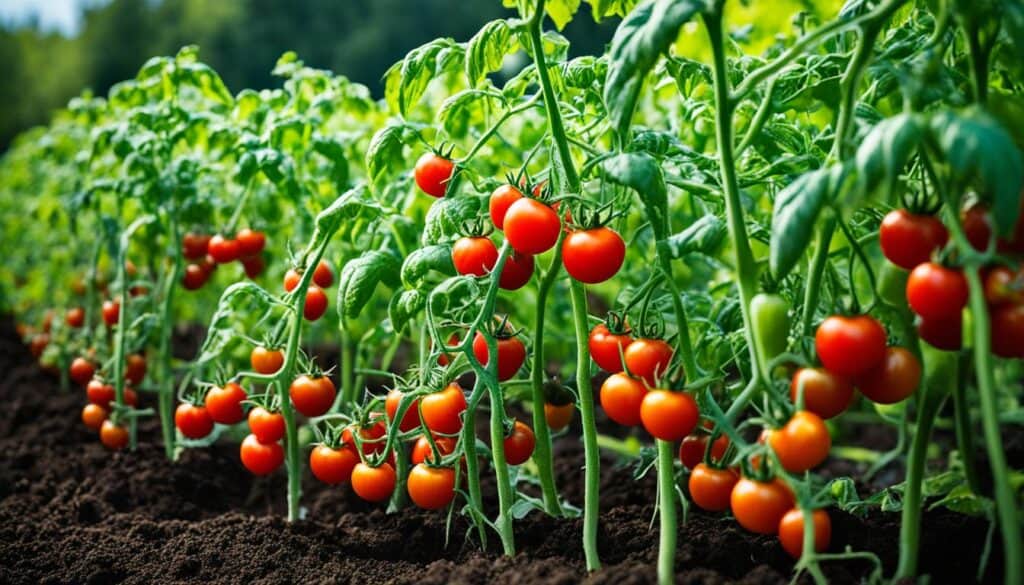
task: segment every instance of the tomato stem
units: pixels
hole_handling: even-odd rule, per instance
[[[174,460],[176,455],[175,445],[176,437],[173,411],[175,394],[170,346],[173,333],[173,303],[175,290],[180,276],[182,265],[180,234],[173,210],[168,216],[168,231],[171,239],[170,244],[173,250],[172,263],[166,273],[163,285],[160,309],[160,336],[157,357],[158,408],[165,454],[169,460]]]
[[[675,556],[677,543],[677,515],[676,486],[674,474],[674,460],[675,456],[674,443],[657,439],[657,474],[658,482],[660,533],[657,572],[659,585],[670,585],[674,583]]]

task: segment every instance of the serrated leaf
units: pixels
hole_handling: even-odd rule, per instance
[[[425,275],[432,270],[450,276],[455,274],[455,270],[451,256],[451,246],[444,244],[437,244],[416,249],[407,256],[401,267],[401,279],[405,286],[412,288],[417,287]]]
[[[725,238],[727,232],[725,222],[713,214],[702,217],[681,232],[669,237],[665,243],[672,258],[678,259],[688,254],[697,253],[708,255],[714,255],[720,248]]]
[[[398,260],[392,253],[373,250],[365,252],[358,257],[348,261],[341,270],[337,295],[337,309],[341,317],[349,319],[357,317],[369,301],[379,282],[391,287],[397,287],[400,283],[399,273],[400,267]]]
[[[597,23],[610,16],[625,16],[633,7],[636,3],[636,0],[587,0],[591,4],[592,12],[592,16]]]
[[[478,217],[482,207],[481,198],[473,196],[474,197],[445,197],[433,203],[426,217],[422,241],[424,245],[434,244],[452,240],[458,235],[465,221]]]
[[[579,8],[581,0],[548,0],[545,5],[546,12],[555,24],[559,31],[563,30]]]
[[[771,229],[772,237],[770,245],[770,266],[773,274],[778,281],[784,278],[796,264],[807,249],[814,231],[816,221],[822,209],[833,193],[833,185],[838,183],[842,175],[842,167],[837,166],[813,171],[803,174],[781,191],[775,198]]]
[[[507,20],[495,20],[485,24],[467,43],[465,64],[465,68],[470,87],[476,87],[484,78],[488,74],[500,69],[506,55],[512,54],[520,48],[516,37],[513,33],[512,28]]]
[[[426,298],[424,294],[417,290],[406,290],[398,294],[394,295],[389,303],[388,312],[389,318],[395,331],[402,331],[411,319],[424,309]]]
[[[461,66],[462,53],[455,49],[452,39],[436,39],[428,43],[414,49],[400,62],[395,64],[386,75],[385,98],[391,108],[398,111],[404,116],[419,101],[431,80],[435,77],[438,69],[447,70],[455,65]]]
[[[659,241],[666,239],[668,230],[667,205],[667,190],[661,169],[656,159],[645,153],[623,153],[604,161],[602,165],[604,171],[612,182],[634,189],[640,197],[655,235],[655,239]]]
[[[374,134],[367,149],[366,156],[366,164],[368,176],[371,183],[375,185],[390,171],[398,167],[404,162],[403,151],[404,144],[403,137],[406,130],[406,125],[397,124],[385,126]]]

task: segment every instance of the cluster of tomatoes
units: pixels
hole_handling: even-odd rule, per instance
[[[313,270],[312,282],[307,289],[303,313],[305,319],[312,322],[317,320],[326,312],[328,305],[328,299],[324,289],[332,287],[334,280],[334,273],[329,263],[322,259]],[[300,282],[302,276],[296,269],[289,269],[285,275],[283,285],[286,292],[292,292]]]
[[[186,290],[197,290],[203,287],[209,279],[218,265],[238,261],[242,264],[246,274],[250,278],[255,279],[262,273],[265,267],[263,252],[266,242],[266,238],[263,232],[244,227],[232,238],[219,234],[211,235],[192,232],[186,233],[182,239],[182,253],[187,262],[182,278],[182,284]]]
[[[69,373],[71,380],[85,388],[87,401],[81,413],[81,420],[88,429],[98,432],[102,444],[112,450],[118,450],[127,446],[129,439],[129,431],[125,426],[115,423],[110,416],[116,397],[116,389],[97,368],[95,362],[87,357],[76,357],[69,366]],[[123,403],[126,407],[135,408],[138,404],[138,393],[132,388],[139,386],[145,377],[147,366],[146,358],[141,354],[130,354],[125,358],[124,377],[127,386],[123,389]]]

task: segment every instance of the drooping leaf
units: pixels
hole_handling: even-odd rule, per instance
[[[802,175],[782,190],[775,198],[771,229],[772,236],[769,256],[771,271],[777,280],[786,276],[799,260],[810,244],[816,221],[825,204],[833,194],[834,187],[842,180],[843,169],[840,165],[808,172]]]
[[[688,254],[695,253],[713,255],[719,250],[725,238],[727,232],[725,222],[713,214],[702,217],[681,232],[670,236],[666,241],[670,256],[675,259],[681,258]]]
[[[451,246],[444,243],[422,247],[412,251],[406,258],[401,267],[401,279],[405,286],[413,288],[417,287],[425,275],[432,270],[449,276],[454,275],[455,271],[451,256]]]
[[[393,296],[388,307],[388,312],[389,318],[395,331],[402,331],[411,319],[424,309],[426,298],[424,294],[417,290],[406,290]]]
[[[604,172],[612,182],[634,189],[639,195],[657,241],[666,240],[668,229],[667,206],[667,190],[661,169],[656,159],[647,153],[622,153],[602,162]]]
[[[484,78],[488,74],[500,69],[506,55],[514,53],[518,50],[519,45],[509,21],[501,19],[488,22],[468,41],[466,51],[465,68],[470,87],[476,87]]]
[[[254,283],[248,282],[238,282],[227,288],[221,296],[208,328],[206,337],[196,362],[197,366],[218,358],[227,345],[241,335],[232,327],[235,321],[234,312],[239,311],[251,315],[265,315],[276,304],[280,304],[279,300],[264,289]]]
[[[379,282],[395,288],[400,284],[400,265],[398,259],[392,254],[384,251],[370,250],[347,262],[341,270],[337,295],[337,309],[341,317],[351,319],[357,317],[369,301]]]
[[[857,173],[858,192],[863,195],[880,189],[884,192],[883,198],[887,200],[902,170],[910,157],[918,148],[922,135],[922,129],[919,116],[909,113],[904,113],[884,120],[876,125],[863,140],[857,150],[855,157],[855,166]]]
[[[452,240],[460,231],[464,222],[476,217],[480,213],[481,205],[481,198],[473,196],[474,197],[447,197],[440,199],[431,205],[426,217],[422,241],[424,245],[434,244]]]
[[[404,161],[403,155],[404,137],[408,127],[403,124],[389,124],[376,132],[373,136],[367,149],[365,160],[369,179],[371,183],[375,185],[390,172],[398,168]]]

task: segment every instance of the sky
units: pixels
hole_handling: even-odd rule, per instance
[[[56,30],[69,35],[76,32],[79,24],[80,11],[79,6],[83,0],[0,0],[0,21],[7,23],[13,22],[18,23],[37,17],[43,30]]]

